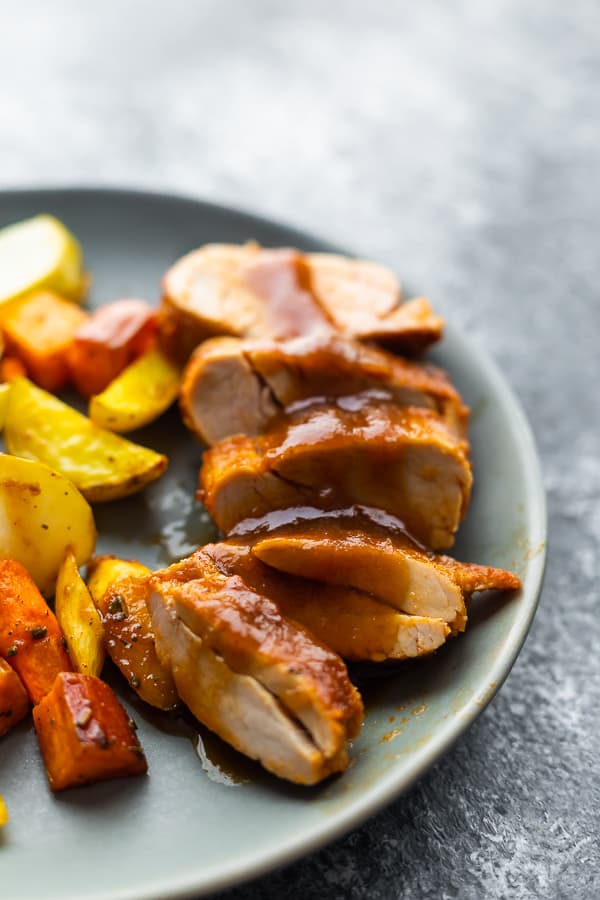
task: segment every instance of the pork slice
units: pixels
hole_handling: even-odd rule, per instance
[[[466,617],[463,593],[447,573],[429,557],[396,544],[391,539],[375,538],[361,531],[349,531],[333,535],[315,528],[312,533],[299,530],[296,534],[274,535],[259,539],[253,546],[253,553],[265,563],[279,570],[330,584],[347,585],[368,592],[397,609],[410,615],[427,616],[442,620],[454,630],[463,630]]]
[[[258,336],[283,339],[315,331],[332,331],[335,327],[327,312],[312,294],[309,270],[302,254],[290,249],[263,250],[254,242],[242,246],[209,244],[183,257],[170,268],[163,279],[163,294],[159,317],[159,330],[164,348],[178,359],[185,360],[196,346],[209,337],[220,335]]]
[[[454,632],[464,630],[467,618],[465,602],[474,592],[486,590],[517,590],[521,585],[519,577],[504,569],[464,562],[430,552],[413,541],[397,522],[382,522],[375,510],[338,510],[332,515],[312,516],[310,510],[303,510],[303,517],[297,517],[266,530],[259,525],[244,539],[251,544],[253,554],[263,562],[281,572],[334,585],[348,586],[369,592],[375,597],[408,614],[441,618]]]
[[[311,398],[332,398],[377,389],[383,391],[399,405],[429,408],[438,412],[451,430],[462,438],[466,435],[468,410],[442,370],[416,363],[337,335],[314,334],[282,342],[267,340],[245,340],[230,338],[217,338],[207,341],[195,351],[185,370],[180,396],[181,407],[185,423],[208,445],[235,434],[257,435],[265,431],[278,413],[291,404]]]
[[[336,585],[345,585],[369,592],[377,598],[408,614],[434,617],[443,620],[454,631],[464,630],[466,619],[465,599],[478,590],[517,590],[521,584],[517,576],[506,570],[454,560],[447,557],[426,553],[401,545],[390,539],[377,538],[359,531],[348,531],[342,535],[320,534],[315,528],[313,533],[277,534],[258,539],[253,545],[253,552],[260,560],[282,572]]]
[[[335,332],[362,340],[382,340],[407,353],[418,352],[441,337],[443,321],[433,313],[427,299],[418,298],[404,302],[397,279],[391,271],[377,264],[329,254],[304,254],[292,249],[264,250],[256,242],[243,245],[208,244],[182,257],[168,270],[163,279],[163,293],[159,315],[159,332],[163,347],[182,363],[202,341],[217,334],[283,339],[317,331]]]
[[[228,541],[203,548],[224,572],[238,575],[250,586],[271,599],[286,617],[301,624],[332,650],[347,660],[380,662],[386,660],[403,660],[431,653],[444,643],[451,630],[443,620],[429,616],[407,615],[361,591],[348,587],[329,584],[281,573],[263,563],[252,552],[251,545]]]
[[[309,254],[307,258],[311,269],[313,292],[335,321],[339,331],[360,340],[381,340],[398,351],[406,353],[419,353],[440,339],[443,333],[443,319],[434,313],[428,300],[420,297],[404,301],[400,285],[394,273],[382,265],[362,260],[356,260],[333,254]]]
[[[432,410],[400,407],[367,394],[299,409],[266,434],[256,438],[238,436],[220,442],[205,454],[200,475],[202,498],[218,526],[227,533],[244,519],[260,516],[274,509],[309,505],[328,510],[357,503],[382,509],[400,518],[417,540],[438,550],[449,547],[468,505],[472,480],[466,442],[458,439]]]
[[[254,293],[239,280],[239,269],[261,251],[257,244],[234,245],[220,244],[208,244],[180,258],[166,273],[162,282],[162,293],[158,325],[162,347],[172,356],[183,363],[202,341],[216,335],[243,335],[253,331],[259,318],[258,302]]]
[[[268,384],[260,378],[251,361],[243,350],[244,342],[238,339],[222,337],[206,341],[195,351],[184,371],[180,392],[180,406],[184,422],[202,442],[209,446],[224,438],[237,434],[257,435],[282,411]]]
[[[300,626],[285,619],[271,601],[252,590],[238,577],[221,574],[210,557],[200,550],[190,560],[153,575],[150,607],[161,655],[169,659],[177,689],[194,714],[220,736],[282,778],[310,785],[348,765],[347,740],[357,734],[362,720],[362,704],[341,659]]]

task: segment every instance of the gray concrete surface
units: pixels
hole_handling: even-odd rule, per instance
[[[598,566],[600,547],[600,114],[600,7],[595,0],[504,0],[441,2],[297,2],[119,2],[0,1],[0,185],[93,183],[171,189],[268,213],[394,264],[408,282],[429,293],[437,306],[476,337],[499,361],[531,418],[543,459],[550,512],[550,559],[542,605],[525,648],[501,694],[458,745],[411,793],[340,842],[282,872],[226,894],[228,900],[331,900],[339,898],[595,898],[600,896],[600,645]]]

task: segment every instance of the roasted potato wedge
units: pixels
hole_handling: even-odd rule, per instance
[[[24,378],[17,378],[11,383],[5,425],[5,440],[9,452],[22,457],[40,460],[68,477],[88,500],[95,502],[112,500],[133,494],[161,475],[167,467],[167,459],[164,455],[126,440],[97,426],[84,416]]]
[[[151,571],[138,562],[121,560],[111,557],[101,557],[90,566],[88,586],[101,618],[104,630],[106,649],[129,683],[143,700],[155,707],[165,710],[173,708],[178,704],[179,700],[170,671],[162,665],[156,652],[154,634],[146,602],[148,591],[147,577]]]
[[[133,430],[148,424],[156,419],[171,406],[177,396],[181,377],[180,369],[164,354],[159,350],[150,350],[130,365],[101,393],[91,398],[89,408],[89,415],[92,421],[103,428],[119,433]]]
[[[88,566],[87,579],[87,585],[96,608],[100,605],[107,590],[117,581],[121,579],[130,579],[137,578],[142,579],[151,574],[151,570],[143,564],[135,560],[125,560],[109,555],[102,555],[94,558]]]
[[[92,510],[75,486],[66,478],[42,463],[0,453],[0,558],[17,560],[26,568],[41,591],[48,597],[53,593],[57,575],[67,548],[72,548],[77,564],[85,564],[94,550],[96,534]]]
[[[55,602],[55,613],[66,640],[70,658],[74,669],[82,674],[100,676],[105,657],[103,626],[87,586],[81,577],[73,552],[69,550],[65,556],[58,575]]]

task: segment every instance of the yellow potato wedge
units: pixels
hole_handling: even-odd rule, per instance
[[[90,280],[83,270],[83,259],[80,245],[65,225],[53,216],[42,214],[0,229],[0,305],[7,303],[34,289],[49,289],[70,300],[82,300]]]
[[[136,560],[125,560],[109,555],[94,557],[88,568],[87,586],[96,608],[98,608],[107,590],[117,581],[124,578],[143,578],[151,573],[150,569]]]
[[[165,456],[129,441],[97,426],[86,417],[23,377],[18,377],[11,382],[4,430],[7,449],[14,455],[42,461],[70,479],[87,499],[93,502],[107,501],[127,496],[141,490],[145,485],[159,477],[166,469],[168,462]]]
[[[42,593],[49,597],[53,592],[57,575],[67,549],[71,547],[78,565],[86,563],[95,548],[96,532],[92,510],[77,488],[65,477],[42,463],[0,453],[0,558],[17,560],[26,568]]]
[[[7,808],[4,799],[0,794],[0,827],[4,826],[8,823],[9,819],[8,809]]]
[[[86,675],[100,676],[105,659],[104,632],[100,618],[87,586],[81,576],[73,553],[70,549],[66,554],[58,574],[55,601],[55,613],[65,638],[71,663],[76,671]]]
[[[0,383],[0,431],[4,428],[8,406],[8,397],[10,389],[10,383]]]
[[[148,424],[156,419],[171,406],[177,396],[181,378],[181,370],[159,350],[155,349],[145,353],[123,371],[103,392],[92,397],[89,406],[89,415],[92,421],[101,427],[119,433],[134,430]]]
[[[88,586],[101,618],[104,631],[106,649],[131,686],[144,701],[157,708],[167,710],[175,707],[179,700],[170,671],[161,664],[156,651],[153,628],[146,603],[148,593],[147,576],[151,571],[137,561],[127,561],[105,556],[93,561],[88,573]]]

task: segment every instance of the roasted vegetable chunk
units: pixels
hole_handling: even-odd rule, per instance
[[[159,660],[155,646],[155,637],[146,603],[149,591],[147,576],[152,573],[140,563],[102,556],[91,566],[88,581],[90,591],[101,617],[105,638],[106,649],[129,683],[143,700],[155,707],[166,710],[175,707],[179,701],[171,673]]]
[[[156,328],[155,313],[144,301],[136,299],[124,299],[104,306],[97,310],[78,331],[70,347],[68,356],[72,378],[78,390],[87,397],[101,392],[121,373],[132,360],[151,347]]]
[[[133,494],[161,475],[167,467],[167,457],[152,450],[133,443],[101,428],[57,398],[43,391],[23,377],[12,382],[5,425],[5,439],[9,451],[18,456],[39,459],[69,478],[89,501],[96,502],[112,500]]]
[[[78,566],[86,562],[94,550],[96,534],[91,508],[73,484],[66,478],[42,463],[0,453],[0,557],[18,560],[27,570],[42,592],[48,596],[53,593],[56,577],[67,548],[72,547]]]
[[[77,673],[64,673],[58,676],[50,693],[34,708],[33,717],[46,770],[51,789],[56,792],[92,782],[147,773],[147,763],[132,722],[109,686],[97,678]]]
[[[29,699],[26,691],[19,677],[9,664],[0,658],[0,737],[4,735],[26,715],[29,710]]]
[[[67,351],[78,328],[82,326],[87,317],[83,311],[72,303],[49,291],[44,291],[31,294],[13,305],[1,316],[0,323],[5,337],[7,352],[13,354],[24,363],[27,371],[34,382],[50,392],[60,391],[69,382],[69,369],[67,361]]]
[[[159,350],[153,349],[144,354],[131,364],[101,393],[91,398],[89,409],[90,418],[99,426],[115,432],[127,432],[144,426],[153,421],[169,408],[177,397],[180,381],[180,369]]]
[[[83,269],[82,251],[79,244],[75,238],[60,221],[52,216],[43,214],[0,229],[0,305],[4,305],[32,290],[48,289],[72,300],[81,300],[87,288],[89,279]]]
[[[9,559],[0,560],[0,655],[6,659],[22,680],[32,702],[36,704],[50,691],[57,675],[62,672],[71,670],[71,664],[65,649],[63,636],[55,616],[46,603],[29,574],[20,563]]]
[[[104,642],[104,633],[100,619],[87,586],[81,577],[72,551],[68,551],[59,572],[57,582],[55,604],[56,615],[67,643],[69,654],[75,670],[84,674],[99,676],[105,659]]]

